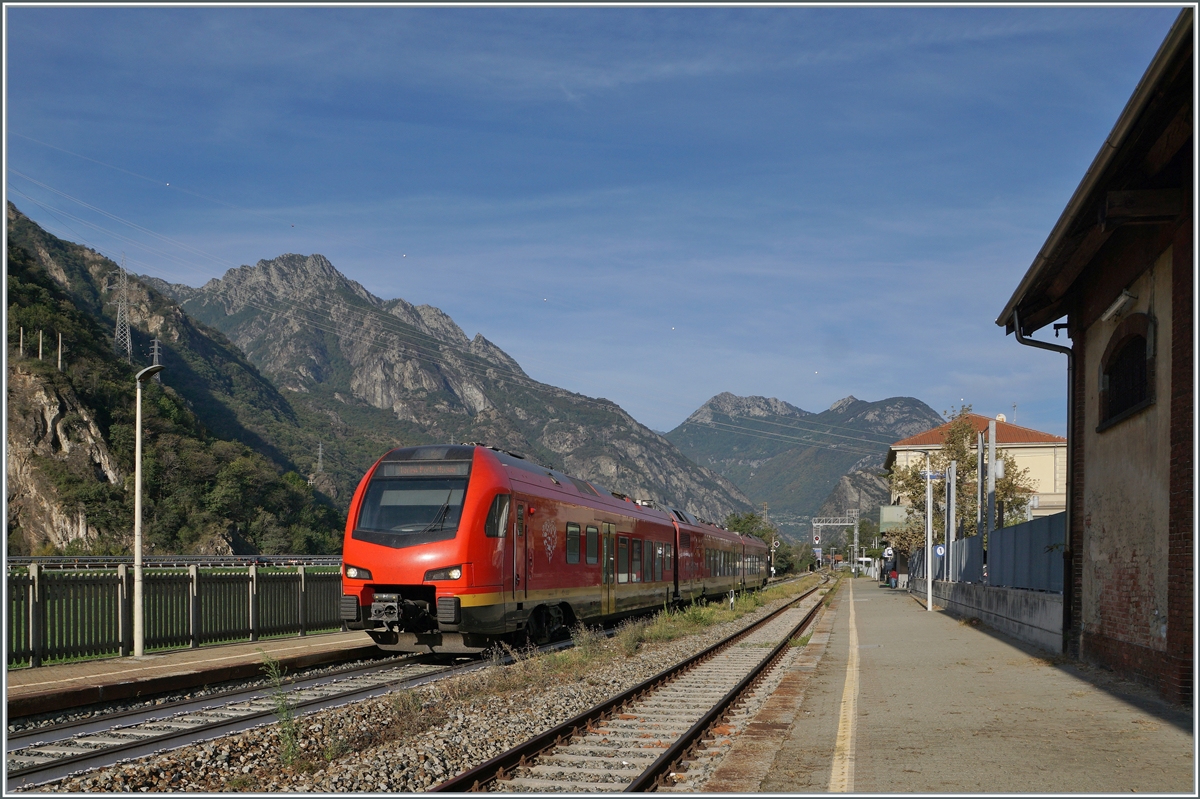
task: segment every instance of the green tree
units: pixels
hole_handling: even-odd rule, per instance
[[[976,491],[977,459],[975,451],[978,436],[970,419],[971,405],[964,405],[956,411],[952,408],[944,414],[951,418],[941,449],[932,451],[929,457],[929,468],[935,472],[945,474],[951,461],[956,461],[956,518],[964,524],[967,535],[972,535],[978,506]],[[901,552],[910,552],[925,544],[926,480],[921,473],[926,467],[923,457],[907,468],[893,467],[889,477],[892,492],[908,502],[909,511],[904,526],[888,531],[887,540]],[[1024,519],[1034,488],[1028,476],[1028,469],[1020,469],[1011,454],[998,451],[998,460],[1003,460],[1005,476],[996,480],[996,501],[1005,503],[1006,521],[1013,525]],[[945,479],[933,481],[933,526],[935,543],[945,542]]]
[[[778,530],[766,517],[765,505],[763,512],[750,511],[745,513],[732,513],[725,519],[725,527],[733,531],[759,538],[769,544],[778,537]]]

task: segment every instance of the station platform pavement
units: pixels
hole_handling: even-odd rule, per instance
[[[264,651],[290,671],[344,660],[377,656],[381,653],[364,631],[313,634],[150,653],[140,658],[116,657],[29,668],[9,669],[5,675],[7,716],[11,718],[54,711],[105,701],[123,700],[165,691],[182,690],[261,675]]]
[[[732,749],[700,790],[705,793],[1081,793],[1142,792],[1197,795],[1193,709],[1165,703],[1149,690],[1115,678],[1111,673],[1058,657],[941,610],[928,611],[915,595],[885,587],[870,578],[843,579],[810,641],[749,727],[731,741]]]

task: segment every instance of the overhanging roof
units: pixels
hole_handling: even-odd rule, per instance
[[[1005,327],[1007,332],[1013,332],[1012,318],[1014,309],[1021,310],[1022,333],[1028,334],[1061,316],[1052,305],[1045,307],[1045,289],[1067,266],[1071,252],[1079,247],[1098,246],[1102,241],[1091,243],[1068,235],[1084,215],[1093,212],[1096,192],[1104,188],[1105,181],[1116,156],[1159,91],[1161,85],[1172,73],[1178,59],[1192,50],[1194,22],[1194,10],[1189,7],[1182,10],[1138,84],[1109,135],[1104,142],[1041,249],[1010,299],[996,320],[996,325]],[[1031,320],[1026,308],[1027,300],[1038,294],[1042,304],[1040,318]]]

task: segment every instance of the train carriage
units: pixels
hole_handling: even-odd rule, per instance
[[[607,621],[665,605],[752,586],[745,565],[763,543],[726,531],[680,511],[639,502],[511,454],[480,445],[402,447],[386,453],[366,474],[355,492],[345,530],[342,617],[352,629],[365,629],[383,649],[411,652],[480,652],[496,640],[521,635],[545,642],[577,622]]]

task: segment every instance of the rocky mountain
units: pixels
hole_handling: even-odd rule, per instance
[[[741,397],[724,393],[710,399],[667,436],[685,455],[721,474],[738,486],[757,505],[767,503],[771,518],[785,535],[796,540],[806,540],[811,531],[808,521],[815,515],[839,515],[851,506],[867,510],[887,502],[886,482],[877,476],[890,444],[943,423],[941,416],[923,402],[906,396],[868,403],[849,395],[821,413],[806,411],[775,398]]]
[[[130,280],[128,305],[135,356],[133,364],[113,352],[113,279],[117,265],[87,248],[56,239],[9,205],[7,210],[8,372],[6,461],[8,553],[117,554],[131,549],[135,371],[145,365],[149,338],[156,335],[163,341],[164,382],[146,384],[143,403],[146,544],[149,552],[210,554],[336,551],[340,546],[338,513],[297,474],[289,452],[303,445],[299,421],[286,399],[219,333],[194,322],[172,301],[136,280]],[[57,348],[59,334],[64,344],[60,369]],[[36,339],[44,340],[40,358]]]
[[[531,379],[510,356],[480,334],[469,339],[447,314],[431,306],[378,298],[339,272],[324,256],[290,254],[232,270],[198,288],[151,280],[147,283],[178,301],[188,315],[223,332],[273,384],[282,388],[314,437],[324,442],[326,467],[347,497],[367,464],[389,447],[419,443],[478,441],[523,454],[543,464],[597,482],[614,491],[684,507],[698,516],[716,520],[751,507],[747,498],[727,479],[693,463],[665,438],[638,423],[613,402],[572,393]]]

